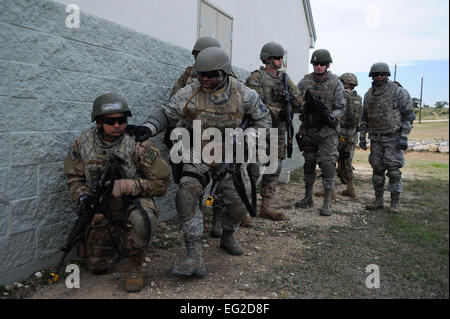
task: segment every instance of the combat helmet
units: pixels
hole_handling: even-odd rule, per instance
[[[207,36],[203,36],[205,37],[200,37],[196,42],[193,48],[192,53],[194,56],[204,49],[210,47],[216,47],[220,48],[221,46],[219,42],[215,38]]]
[[[358,81],[356,76],[352,73],[345,73],[341,75],[339,79],[343,83],[349,84],[354,86],[358,86]]]
[[[198,55],[195,62],[194,67],[195,71],[199,73],[200,72],[207,72],[217,70],[221,70],[229,75],[233,74],[233,71],[231,65],[230,59],[226,51],[221,48],[215,47],[210,47],[201,51]]]
[[[270,57],[273,57],[284,56],[285,52],[284,48],[279,44],[274,42],[269,42],[264,45],[261,50],[260,57],[261,61],[264,63],[266,62],[264,61]]]
[[[106,93],[108,94],[103,94],[97,97],[94,102],[92,111],[91,116],[91,122],[94,122],[97,116],[101,115],[105,115],[117,113],[125,113],[126,116],[130,117],[132,116],[131,111],[126,101],[123,97],[118,94],[114,93]]]
[[[374,73],[385,73],[389,76],[391,75],[390,70],[388,64],[387,64],[383,62],[379,62],[374,64],[373,64],[370,70],[369,77],[372,77]]]
[[[331,55],[329,51],[325,49],[318,49],[313,52],[310,63],[320,62],[325,63],[332,63],[333,61]]]

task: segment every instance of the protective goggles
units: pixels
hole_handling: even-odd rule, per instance
[[[315,66],[326,66],[329,64],[325,62],[313,62],[312,64]]]

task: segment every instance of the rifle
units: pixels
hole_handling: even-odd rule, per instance
[[[228,173],[232,173],[233,183],[235,188],[251,216],[254,217],[256,216],[256,186],[251,178],[250,178],[252,193],[252,202],[251,204],[247,196],[245,186],[242,178],[241,171],[242,163],[227,163],[223,162],[218,171],[213,178],[210,194],[207,198],[205,202],[206,205],[211,207],[214,203],[214,197],[218,187],[223,179],[225,178]],[[245,116],[240,126],[238,126],[244,130],[249,126],[249,117]],[[233,152],[236,144],[236,138],[237,137],[233,136]]]
[[[283,84],[285,103],[284,112],[284,120],[286,124],[287,128],[287,157],[290,158],[292,157],[293,147],[293,141],[294,129],[292,123],[292,111],[291,102],[288,84],[288,78],[287,73],[283,73]]]
[[[59,271],[67,255],[80,240],[85,229],[90,224],[93,217],[96,214],[103,211],[108,199],[112,192],[116,175],[118,170],[120,159],[113,154],[110,159],[100,177],[98,180],[93,182],[92,184],[87,198],[79,203],[76,208],[76,212],[79,217],[77,219],[68,237],[65,245],[60,250],[64,253],[57,266],[55,271],[50,273],[49,283],[53,283],[57,281],[59,277]]]
[[[332,128],[336,128],[337,123],[331,119],[331,113],[327,106],[319,99],[313,95],[310,89],[307,89],[305,93],[304,113],[319,113],[321,123],[326,125]]]

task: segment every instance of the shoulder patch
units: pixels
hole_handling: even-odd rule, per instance
[[[158,152],[151,148],[150,148],[147,154],[145,155],[144,159],[148,164],[152,165],[154,161],[158,154]]]
[[[248,84],[254,86],[258,86],[256,87],[260,86],[260,82],[252,79],[252,80],[249,81]]]

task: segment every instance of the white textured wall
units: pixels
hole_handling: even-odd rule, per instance
[[[288,52],[288,72],[296,84],[308,70],[308,63],[310,39],[303,7],[302,0],[208,0],[211,4],[233,17],[233,36],[232,61],[235,66],[250,71],[260,67],[259,54],[262,46],[266,43],[272,41],[280,43]],[[59,0],[55,1],[64,4],[75,3],[84,11],[152,36],[181,46],[191,50],[197,38],[198,8],[199,0]]]

